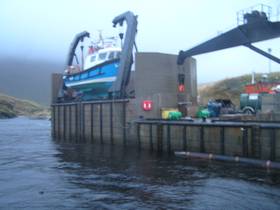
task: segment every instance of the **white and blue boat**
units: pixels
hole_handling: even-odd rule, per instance
[[[133,87],[131,90],[127,88],[129,83],[131,70],[133,62],[133,46],[137,52],[137,48],[135,42],[135,38],[137,31],[137,17],[132,12],[128,11],[112,19],[113,27],[121,27],[126,26],[125,33],[121,32],[118,37],[111,37],[104,40],[100,32],[99,36],[99,40],[96,42],[91,41],[89,45],[89,51],[86,57],[84,54],[84,44],[89,44],[84,42],[84,38],[90,38],[89,32],[85,31],[76,34],[70,46],[67,56],[65,68],[65,72],[63,76],[63,82],[58,95],[58,102],[62,101],[85,100],[92,100],[133,97]],[[81,51],[77,50],[80,46]]]
[[[79,68],[72,66],[69,67],[64,76],[64,85],[68,88],[70,88],[78,93],[82,95],[83,99],[87,100],[94,99],[102,99],[108,97],[108,91],[117,77],[120,60],[121,48],[111,46],[109,47],[97,50],[93,53],[86,56],[84,63],[83,70],[79,70]]]

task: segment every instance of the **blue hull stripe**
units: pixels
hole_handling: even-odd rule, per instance
[[[118,71],[119,64],[119,60],[113,60],[115,61],[107,62],[89,69],[80,73],[75,74],[66,76],[64,80],[66,86],[69,87],[83,91],[83,89],[90,89],[88,88],[97,89],[108,90],[112,84],[116,79],[116,78]]]

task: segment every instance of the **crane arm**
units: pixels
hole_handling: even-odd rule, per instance
[[[83,41],[84,38],[87,37],[89,38],[90,36],[89,32],[85,31],[82,32],[77,34],[74,38],[70,46],[67,57],[66,64],[67,67],[72,65],[73,64],[73,60],[75,56],[75,51],[79,42],[82,41]]]
[[[124,21],[126,22],[127,28],[126,26],[125,39],[122,48],[121,57],[118,72],[117,78],[110,89],[109,90],[110,93],[115,93],[115,95],[119,95],[119,97],[124,97],[125,95],[125,89],[127,84],[129,80],[131,67],[133,58],[133,48],[137,31],[137,16],[135,16],[132,12],[128,11],[114,18],[112,22],[113,22],[113,27],[116,27],[118,25],[123,26]]]
[[[203,43],[196,46],[186,51],[180,51],[177,60],[177,65],[182,65],[187,57],[215,51],[243,45],[254,51],[259,53],[268,58],[278,63],[280,63],[278,58],[274,57],[263,51],[251,45],[251,44],[256,42],[263,41],[275,38],[280,37],[280,22],[272,22],[265,19],[261,19],[257,20],[254,20],[239,26]]]

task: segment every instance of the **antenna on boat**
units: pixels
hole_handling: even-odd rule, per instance
[[[102,34],[102,30],[98,30],[99,34],[99,41],[97,42],[101,42],[102,49],[104,46],[104,40]]]
[[[80,45],[81,53],[81,70],[84,70],[84,47],[83,43],[84,41],[84,37],[82,37],[81,40],[81,47]]]

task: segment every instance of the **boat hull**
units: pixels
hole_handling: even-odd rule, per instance
[[[118,71],[119,63],[119,59],[114,60],[108,61],[81,72],[64,76],[64,83],[67,88],[70,88],[81,94],[84,100],[99,99],[108,98],[108,91],[111,87],[114,81],[116,80]]]

